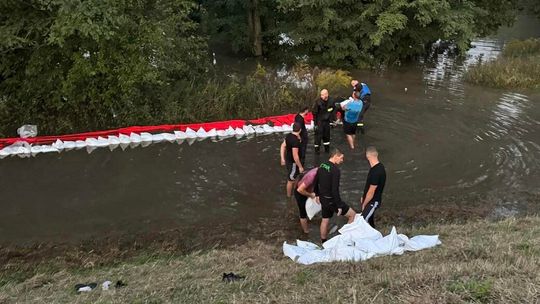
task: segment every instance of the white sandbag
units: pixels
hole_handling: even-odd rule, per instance
[[[227,137],[227,133],[226,130],[217,130],[217,136],[221,138]]]
[[[312,120],[311,123],[306,125],[306,130],[313,130],[314,128],[314,123]],[[292,132],[292,128],[291,126],[291,130]]]
[[[204,138],[208,137],[208,135],[206,131],[205,132],[204,128],[201,127],[197,130],[196,134],[198,138]]]
[[[131,141],[131,140],[130,136],[123,134],[119,134],[118,137],[120,144],[119,145],[122,150],[124,150],[130,145]]]
[[[283,131],[283,127],[281,126],[274,126],[274,131],[277,132],[282,133]]]
[[[33,145],[31,148],[31,154],[34,158],[37,154],[42,153],[43,147],[40,145]]]
[[[217,132],[215,128],[211,129],[211,130],[207,132],[208,137],[215,137],[217,136]]]
[[[73,141],[65,141],[63,142],[64,148],[65,151],[69,151],[75,149],[76,147],[76,143]]]
[[[0,159],[2,159],[10,155],[6,150],[2,149],[0,149]]]
[[[266,124],[264,124],[263,127],[264,133],[270,134],[268,133],[273,133],[275,132],[274,128]]]
[[[120,144],[120,139],[116,136],[109,135],[107,139],[109,143],[109,147],[110,151],[112,151],[117,148]]]
[[[282,127],[283,131],[283,132],[288,133],[292,132],[292,128],[291,125],[284,124]]]
[[[77,150],[85,148],[87,145],[86,141],[81,140],[77,140],[75,143],[75,147]]]
[[[239,128],[235,128],[235,130],[234,130],[236,135],[242,136],[246,134],[246,133],[243,129]]]
[[[165,141],[165,139],[163,135],[164,134],[152,134],[152,143],[157,143]]]
[[[307,265],[324,262],[347,261],[364,261],[373,257],[389,255],[400,255],[407,251],[414,251],[433,247],[441,243],[437,235],[429,236],[426,235],[418,236],[409,239],[404,235],[398,235],[395,227],[393,227],[389,235],[382,237],[382,234],[373,228],[365,221],[361,215],[357,215],[353,223],[345,225],[342,229],[338,230],[341,234],[334,237],[324,243],[321,249],[308,242],[297,242],[296,246],[283,243],[283,249],[284,255],[301,264]]]
[[[51,145],[55,148],[60,151],[62,151],[64,148],[64,144],[62,140],[58,139]]]
[[[170,143],[172,143],[176,141],[176,136],[174,134],[170,133],[162,133],[162,135],[165,140],[166,141]]]
[[[254,127],[255,131],[255,134],[264,134],[265,132],[263,127],[258,125]]]
[[[151,133],[146,132],[142,132],[140,133],[141,143],[141,147],[143,147],[143,148],[148,146],[152,143],[153,139],[153,137]]]
[[[255,132],[255,128],[254,130],[253,126],[249,125],[244,125],[242,128],[246,134],[254,134]]]
[[[140,135],[136,133],[131,133],[130,136],[130,147],[133,148],[134,148],[140,145],[142,140]]]
[[[191,146],[194,142],[198,140],[197,138],[187,138],[185,141]]]
[[[47,153],[58,152],[56,153],[60,152],[59,150],[54,147],[50,145],[42,145],[41,149],[41,153]]]
[[[312,198],[308,198],[306,201],[306,205],[305,206],[308,217],[311,220],[317,213],[321,211],[321,205],[315,202]]]
[[[86,148],[88,154],[92,153],[96,148],[97,150],[97,144],[98,146],[97,139],[95,138],[88,138],[84,141],[86,142]]]
[[[186,133],[182,131],[174,131],[175,136],[177,140],[185,140],[187,137]]]
[[[187,138],[197,138],[197,135],[195,131],[188,127],[185,132]]]
[[[110,144],[107,138],[101,137],[101,136],[97,138],[97,146],[101,148],[104,147],[108,147]]]

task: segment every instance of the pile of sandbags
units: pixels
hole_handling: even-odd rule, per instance
[[[383,237],[381,233],[373,228],[365,221],[361,215],[357,215],[353,223],[345,225],[339,230],[340,234],[325,242],[321,248],[314,243],[298,240],[296,245],[291,245],[284,242],[283,247],[283,254],[294,261],[301,264],[308,265],[316,263],[343,261],[363,261],[375,257],[389,255],[400,255],[407,251],[416,251],[436,246],[441,244],[438,235],[420,235],[410,238],[405,235],[396,233],[396,227],[393,227],[390,234]]]

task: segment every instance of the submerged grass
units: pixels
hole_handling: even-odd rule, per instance
[[[401,256],[382,257],[359,263],[336,263],[302,266],[283,256],[280,242],[266,243],[255,241],[239,246],[195,252],[182,255],[171,252],[159,253],[144,253],[131,257],[98,265],[73,265],[64,267],[54,257],[28,272],[19,273],[20,269],[28,269],[28,265],[12,260],[3,265],[0,277],[0,303],[252,303],[508,303],[537,303],[540,299],[540,217],[528,217],[497,222],[482,220],[458,224],[429,225],[399,229],[404,233],[412,235],[439,233],[443,244],[438,247],[414,253],[409,252]],[[98,289],[86,294],[76,294],[73,288],[76,283],[101,282],[107,280],[122,280],[129,285],[123,288],[104,291]],[[221,282],[221,274],[231,271],[246,276],[245,280],[229,283]]]
[[[504,48],[501,56],[495,60],[477,64],[469,68],[464,76],[466,81],[475,84],[501,88],[536,89],[540,88],[540,39],[531,39],[522,41],[510,41]]]

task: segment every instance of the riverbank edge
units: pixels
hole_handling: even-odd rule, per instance
[[[531,303],[540,301],[540,279],[537,275],[540,269],[540,215],[496,221],[472,219],[462,223],[429,224],[397,227],[398,232],[412,236],[420,234],[439,234],[443,244],[435,248],[413,253],[407,252],[402,256],[382,257],[359,263],[337,263],[302,266],[283,256],[281,249],[282,242],[255,240],[240,245],[196,251],[185,254],[170,251],[140,250],[134,255],[103,263],[90,251],[85,258],[83,252],[73,253],[72,259],[79,259],[82,263],[70,266],[69,257],[55,258],[32,265],[32,274],[28,273],[28,263],[13,258],[3,265],[0,277],[0,303],[24,302],[71,303],[81,302],[104,303],[192,303],[196,302],[207,303],[309,303],[315,301],[326,303],[396,303],[459,303],[463,302],[492,303]],[[101,282],[121,280],[127,283],[126,287],[104,291],[99,288],[87,294],[77,294],[72,286],[78,283]],[[222,273],[234,272],[247,277],[243,280],[231,283],[222,282]],[[390,228],[385,226],[383,232],[387,234]]]

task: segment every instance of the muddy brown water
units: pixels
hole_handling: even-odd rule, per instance
[[[247,237],[253,237],[252,227],[263,226],[278,229],[285,219],[290,222],[282,229],[297,230],[294,213],[284,196],[285,171],[279,164],[279,145],[284,135],[273,134],[238,140],[230,139],[214,142],[208,140],[187,144],[158,144],[126,151],[99,149],[90,154],[82,151],[42,155],[29,159],[8,158],[0,161],[0,244],[29,244],[39,242],[73,242],[117,234],[135,234],[173,229],[189,228],[190,234],[186,236],[199,238],[236,232]],[[366,116],[367,133],[359,137],[359,151],[348,151],[341,128],[332,129],[332,144],[345,150],[345,162],[342,166],[342,197],[355,208],[358,204],[368,169],[368,165],[361,150],[370,144],[378,147],[388,175],[382,208],[397,213],[410,207],[420,212],[424,207],[433,210],[451,204],[464,207],[480,207],[488,210],[488,215],[500,217],[537,212],[540,192],[540,92],[490,89],[465,84],[461,78],[464,69],[480,57],[486,60],[496,57],[505,41],[529,30],[526,37],[540,36],[540,26],[530,28],[536,21],[532,19],[522,19],[513,29],[503,29],[498,36],[476,40],[466,60],[459,60],[445,51],[414,65],[377,72],[353,71],[353,76],[369,84],[373,92],[373,104]],[[308,167],[317,165],[326,155],[315,156],[310,149],[307,159]]]

